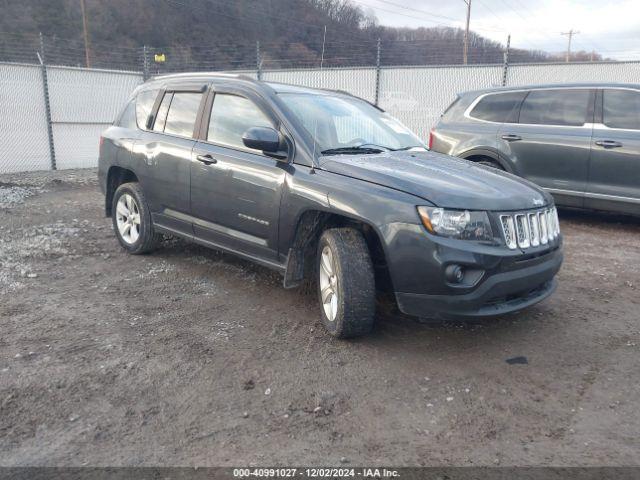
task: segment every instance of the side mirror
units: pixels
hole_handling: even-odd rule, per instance
[[[286,153],[281,151],[281,136],[275,129],[268,127],[251,127],[243,134],[242,139],[245,146],[249,148],[259,150],[268,155],[278,158],[286,158]]]

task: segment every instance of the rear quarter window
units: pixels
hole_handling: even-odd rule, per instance
[[[135,113],[136,107],[135,100],[131,100],[126,106],[123,111],[117,122],[117,125],[123,128],[135,129],[137,125],[136,124],[136,117]]]
[[[516,122],[519,108],[522,101],[525,97],[527,92],[523,91],[509,92],[490,94],[482,97],[469,114],[473,118],[481,120],[502,123],[512,123]]]
[[[139,93],[136,98],[136,120],[138,128],[142,129],[146,129],[146,125],[147,119],[153,107],[159,91],[157,88],[153,90],[147,90]]]

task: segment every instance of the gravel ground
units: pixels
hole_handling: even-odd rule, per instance
[[[468,324],[426,322],[397,315],[383,304],[372,335],[355,341],[335,341],[323,332],[314,295],[282,288],[279,275],[236,258],[170,239],[152,256],[129,256],[119,247],[104,213],[94,170],[0,176],[0,465],[319,465],[640,465],[639,353],[640,343],[640,219],[561,211],[566,256],[557,293],[550,300],[515,315]]]

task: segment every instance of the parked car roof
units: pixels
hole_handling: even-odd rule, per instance
[[[608,82],[575,82],[573,83],[563,83],[559,84],[555,83],[545,84],[535,84],[515,86],[495,87],[465,91],[460,93],[460,95],[490,93],[504,91],[525,90],[547,88],[629,88],[640,89],[640,84]]]

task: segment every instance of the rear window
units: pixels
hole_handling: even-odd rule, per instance
[[[582,126],[586,122],[589,103],[591,96],[589,89],[559,89],[555,90],[532,90],[524,101],[520,110],[519,123],[524,124],[535,124],[565,126]]]
[[[156,90],[148,90],[141,92],[137,95],[136,102],[136,119],[138,128],[142,129],[146,129],[146,125],[147,119],[152,109],[159,91],[160,90],[154,89]]]
[[[608,89],[603,91],[603,122],[607,127],[614,128],[640,130],[640,92],[631,90],[616,90]]]
[[[484,97],[478,102],[471,112],[470,116],[477,119],[488,121],[504,123],[512,123],[517,121],[517,114],[519,106],[527,92],[520,91],[518,92],[510,92],[491,94]]]
[[[164,132],[167,133],[187,137],[192,137],[199,106],[202,97],[202,93],[186,93],[181,92],[174,93],[171,101],[164,128]]]
[[[171,92],[167,92],[164,96],[160,105],[157,112],[154,125],[152,130],[159,132],[163,132],[165,127],[166,119],[169,108],[173,95]]]
[[[445,118],[445,117],[452,109],[455,106],[459,103],[461,97],[459,96],[457,96],[455,100],[445,109],[441,115],[441,117]]]

